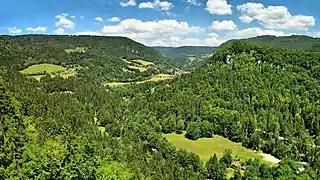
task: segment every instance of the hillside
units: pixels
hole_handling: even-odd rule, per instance
[[[267,35],[265,36],[261,36],[245,39],[241,39],[241,41],[243,41],[256,44],[265,45],[273,47],[287,48],[292,49],[302,50],[311,51],[319,51],[320,49],[320,38],[315,38],[307,36],[302,35],[282,36],[279,37]],[[233,43],[233,42],[238,40],[229,40],[221,45],[220,47],[224,47],[229,45]]]
[[[84,77],[90,76],[93,78],[98,78],[105,81],[112,80],[130,81],[148,78],[157,73],[170,73],[173,67],[169,60],[153,49],[136,42],[127,38],[119,37],[84,36],[64,36],[42,35],[25,35],[21,36],[0,36],[0,65],[9,66],[19,70],[23,70],[33,65],[48,63],[62,66],[69,71],[74,71],[74,67],[82,67],[79,74],[88,74]],[[148,69],[141,71],[145,65],[133,60],[142,60],[153,64]],[[42,70],[42,73],[36,73],[32,75],[44,75]]]
[[[235,41],[231,45],[216,52],[194,71],[168,80],[155,83],[152,80],[116,88],[106,85],[105,79],[119,77],[119,71],[104,72],[113,61],[116,68],[121,61],[127,71],[140,70],[134,73],[123,71],[123,75],[129,74],[140,75],[150,71],[149,67],[158,62],[106,54],[99,56],[90,45],[58,48],[54,44],[52,54],[45,47],[42,55],[37,55],[35,51],[52,44],[37,40],[32,47],[12,41],[6,40],[5,53],[0,56],[8,59],[9,65],[0,68],[0,143],[0,176],[4,179],[16,178],[25,179],[199,179],[223,179],[240,176],[240,179],[316,179],[320,174],[320,150],[320,84],[320,53],[253,45],[242,41]],[[22,69],[17,63],[19,55],[37,63]],[[71,78],[58,77],[70,69],[75,69],[77,74]],[[46,72],[39,82],[27,76],[42,73],[44,68]],[[277,160],[271,164],[263,157],[270,157]],[[67,58],[65,64],[56,57]],[[159,74],[167,78],[167,74]]]
[[[213,53],[216,49],[216,47],[202,46],[184,46],[180,47],[152,47],[156,50],[163,54],[164,56],[169,58],[173,60],[177,63],[184,66],[197,64],[201,61],[205,59]]]

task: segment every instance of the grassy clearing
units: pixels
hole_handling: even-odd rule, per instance
[[[133,60],[131,61],[136,62],[144,66],[154,65],[155,64],[149,61],[147,61],[140,59],[136,59],[138,60]]]
[[[76,52],[84,53],[87,52],[88,49],[84,47],[78,47],[74,49],[65,49],[65,52],[69,53]]]
[[[150,79],[142,81],[132,82],[112,82],[103,84],[106,85],[104,86],[108,85],[112,87],[114,87],[126,85],[135,84],[139,84],[151,81],[155,82],[171,79],[173,78],[173,76],[168,74],[158,74],[154,76]]]
[[[143,67],[133,66],[129,65],[128,67],[132,69],[136,69],[140,71],[141,72],[143,72],[147,70],[147,68]]]
[[[237,155],[241,162],[243,162],[251,158],[257,158],[262,159],[262,156],[252,150],[246,148],[241,145],[241,143],[235,143],[227,139],[220,136],[215,135],[213,138],[202,138],[195,141],[190,140],[184,137],[184,135],[178,135],[174,133],[172,134],[165,134],[164,136],[173,144],[178,148],[180,148],[188,150],[188,151],[196,153],[203,161],[207,161],[215,152],[217,154],[218,158],[222,157],[225,150],[230,149],[233,151],[233,155],[235,156]]]
[[[40,81],[41,77],[45,76],[44,73],[49,73],[52,78],[59,74],[62,78],[66,79],[68,78],[76,75],[78,70],[82,69],[84,67],[79,66],[71,68],[72,67],[66,68],[58,65],[43,63],[45,64],[41,64],[33,65],[19,72],[23,74],[30,75],[27,77],[30,77]],[[40,74],[38,75],[33,75],[35,74]]]
[[[44,63],[42,64],[33,65],[21,71],[20,72],[20,73],[25,74],[40,74],[45,72],[50,73],[54,73],[67,69],[63,67],[58,65]]]

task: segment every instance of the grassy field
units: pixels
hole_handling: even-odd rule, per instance
[[[147,66],[155,64],[154,63],[147,61],[139,59],[135,60],[131,60],[134,62],[136,62],[144,66]]]
[[[65,52],[70,53],[75,52],[79,52],[83,53],[87,52],[87,48],[82,47],[78,47],[74,49],[65,49]]]
[[[195,141],[189,140],[182,135],[178,135],[174,133],[172,134],[165,134],[164,136],[173,144],[178,148],[186,149],[187,150],[191,152],[193,152],[200,156],[200,157],[203,161],[207,161],[215,152],[217,154],[218,158],[222,157],[223,154],[225,150],[230,149],[233,151],[233,155],[235,158],[236,154],[242,163],[243,162],[251,158],[256,158],[263,159],[263,158],[259,153],[255,153],[255,152],[242,146],[241,143],[235,143],[227,139],[220,136],[215,135],[213,138],[202,138]]]
[[[168,74],[158,74],[154,76],[150,79],[142,81],[132,82],[111,82],[103,84],[106,85],[104,86],[108,85],[112,87],[114,87],[126,85],[135,84],[139,84],[151,81],[155,82],[171,79],[173,78],[173,76]]]
[[[61,71],[67,69],[63,67],[58,65],[44,63],[42,64],[33,65],[21,71],[20,72],[20,73],[25,74],[40,74],[44,72],[51,73],[53,73]]]
[[[51,75],[51,77],[54,77],[59,74],[62,78],[66,79],[68,78],[76,75],[78,70],[83,69],[81,68],[83,67],[79,66],[72,68],[71,67],[67,68],[57,65],[44,63],[45,64],[41,64],[33,65],[21,71],[20,72],[20,73],[28,75],[30,75],[29,77],[33,78],[39,81],[40,81],[41,77],[45,76],[43,75],[41,75],[45,72]],[[40,74],[38,75],[31,75],[33,74]]]
[[[147,70],[147,68],[143,67],[133,66],[129,65],[128,67],[132,69],[136,69],[140,71],[141,72],[143,72]]]

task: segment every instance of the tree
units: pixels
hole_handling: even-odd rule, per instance
[[[212,137],[213,131],[211,123],[210,123],[207,121],[203,121],[202,123],[201,121],[200,129],[201,133],[201,137],[205,137],[210,138]]]
[[[242,178],[240,169],[238,169],[234,171],[234,173],[233,178],[232,176],[230,180],[241,180]]]
[[[229,149],[225,151],[223,155],[219,161],[225,168],[231,167],[229,166],[232,164],[233,160],[232,154],[232,150]]]
[[[217,157],[215,153],[213,157],[212,155],[206,164],[207,176],[208,179],[217,180],[222,180],[226,179],[226,170],[223,165],[221,165]]]
[[[199,123],[197,122],[190,122],[187,127],[187,131],[185,135],[186,138],[193,140],[198,140],[196,139],[200,138],[201,134],[200,127],[199,128]]]
[[[176,132],[178,134],[182,134],[183,131],[185,127],[183,119],[180,117],[179,119],[178,117]]]

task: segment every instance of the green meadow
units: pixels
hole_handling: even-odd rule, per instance
[[[40,74],[45,72],[48,73],[55,73],[66,69],[67,68],[58,65],[43,63],[44,64],[39,64],[33,65],[21,71],[20,72],[20,73],[28,75],[29,74]]]
[[[178,148],[184,149],[188,151],[192,152],[196,154],[205,162],[214,154],[215,154],[219,157],[218,158],[222,157],[225,150],[230,149],[232,150],[234,158],[236,156],[241,160],[239,161],[243,162],[251,158],[256,158],[263,159],[263,157],[258,153],[256,153],[252,150],[246,148],[241,145],[241,143],[236,143],[229,140],[228,139],[221,136],[216,135],[211,138],[201,138],[195,141],[185,138],[183,134],[179,135],[174,133],[172,134],[164,134],[164,135],[169,141],[170,142]]]

